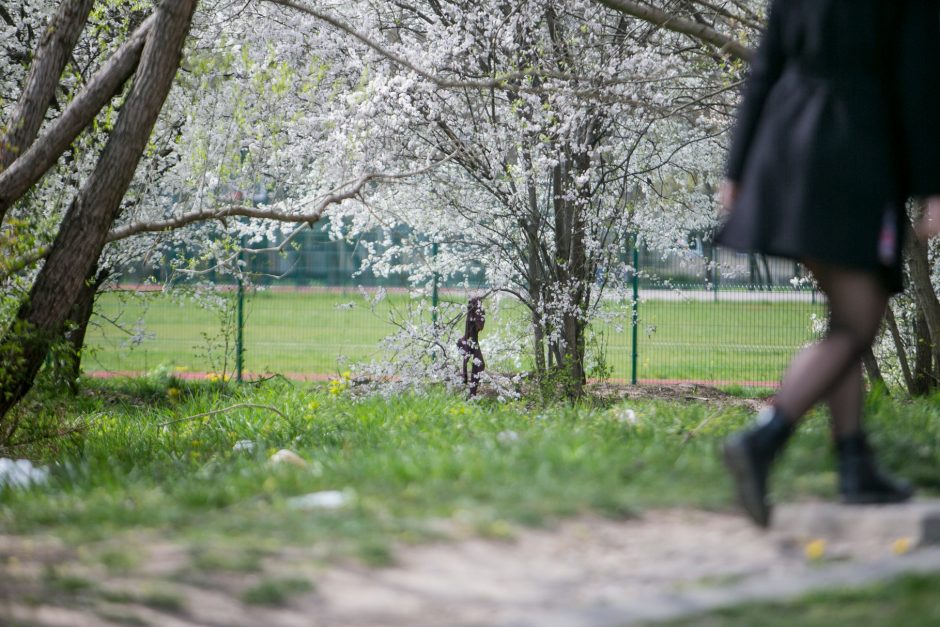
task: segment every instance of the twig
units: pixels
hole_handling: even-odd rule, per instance
[[[265,409],[276,413],[287,421],[288,417],[274,406],[247,403],[243,403],[228,407],[173,420],[159,424],[158,427],[165,427],[177,423],[226,412],[234,409],[245,408],[252,408]]]
[[[702,421],[694,428],[686,433],[681,444],[684,446],[695,437],[696,437],[703,428],[714,418],[720,414],[717,413],[713,413],[709,415],[706,415]]]
[[[293,385],[293,382],[282,374],[280,373],[275,373],[269,376],[254,378],[247,383],[247,384],[256,386],[273,380],[278,379],[290,384]]]
[[[79,432],[84,431],[87,427],[87,425],[84,424],[62,431],[46,434],[0,447],[0,449],[7,450],[24,446],[47,440],[60,438]]]

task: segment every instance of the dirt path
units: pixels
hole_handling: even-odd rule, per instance
[[[58,542],[1,537],[0,624],[63,625],[73,626],[122,624],[183,625],[380,627],[467,626],[609,626],[634,624],[747,600],[796,595],[819,586],[860,583],[906,570],[940,570],[940,549],[924,549],[902,557],[892,556],[890,549],[841,547],[838,561],[809,563],[804,546],[783,540],[778,534],[760,532],[735,515],[672,510],[647,513],[640,518],[621,522],[592,518],[566,522],[548,530],[519,530],[511,540],[466,539],[397,549],[393,567],[371,568],[357,564],[321,565],[312,552],[289,550],[265,561],[262,573],[195,573],[187,567],[189,553],[173,545],[150,543],[142,567],[120,576],[81,568],[81,557]],[[279,608],[244,603],[245,589],[261,578],[301,577],[313,583],[313,590],[294,594]],[[70,589],[63,572],[81,572],[94,580],[94,593]],[[58,564],[61,570],[57,586],[39,585],[43,572]],[[63,568],[64,563],[79,565],[77,571]]]

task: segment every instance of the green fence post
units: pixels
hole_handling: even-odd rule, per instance
[[[711,249],[711,259],[713,283],[713,302],[718,302],[718,296],[720,276],[719,271],[719,265],[717,261],[717,247],[713,245]]]
[[[438,253],[438,245],[435,241],[432,245],[431,255],[435,265],[435,270],[433,274],[432,291],[432,324],[436,327],[438,319],[438,311],[439,297],[438,293],[439,281],[439,276],[436,270],[436,260]]]
[[[638,244],[638,240],[635,239],[634,243],[633,260],[633,291],[632,314],[632,356],[631,383],[635,386],[637,383],[638,345],[638,304],[639,286],[638,269],[639,263]]]
[[[243,338],[244,316],[244,288],[241,276],[239,275],[237,285],[236,329],[236,336],[235,340],[236,344],[236,381],[241,384],[243,380]]]

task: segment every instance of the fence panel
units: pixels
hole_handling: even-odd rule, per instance
[[[825,307],[822,297],[803,279],[804,271],[790,262],[709,249],[696,254],[666,255],[652,251],[638,251],[638,271],[634,279],[638,297],[636,323],[632,324],[633,292],[612,295],[604,307],[617,315],[615,322],[595,324],[589,331],[589,373],[623,381],[687,381],[731,385],[774,385],[793,352],[815,338]],[[247,292],[244,299],[242,367],[248,377],[279,372],[295,378],[323,379],[360,360],[383,359],[379,341],[395,330],[388,317],[392,309],[406,310],[410,297],[405,289],[389,286],[389,295],[373,311],[356,287],[349,258],[344,276],[330,272],[307,276],[311,255],[323,255],[332,244],[314,244],[299,252],[296,260],[276,258],[262,260],[266,286]],[[221,305],[216,309],[201,307],[195,299],[171,296],[158,291],[129,294],[105,294],[98,300],[96,326],[89,330],[85,370],[121,373],[147,372],[160,367],[182,373],[235,373],[237,291],[233,285],[217,285],[207,299]],[[343,278],[336,287],[323,285],[330,276]],[[487,329],[491,332],[501,321],[490,317]],[[514,309],[504,307],[502,317],[510,318]],[[365,283],[382,283],[373,276]],[[532,360],[523,356],[522,367]]]

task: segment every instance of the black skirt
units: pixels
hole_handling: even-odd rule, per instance
[[[737,249],[862,270],[879,275],[892,293],[902,289],[902,251],[907,218],[904,206],[908,196],[940,194],[940,64],[940,3],[936,0],[773,0],[766,34],[755,56],[739,113],[729,156],[727,177],[739,185],[739,198],[717,237],[718,243]]]

